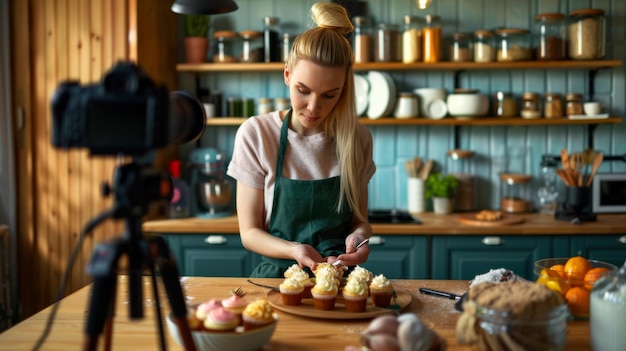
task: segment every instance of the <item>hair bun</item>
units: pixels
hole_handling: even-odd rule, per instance
[[[335,3],[328,3],[318,2],[313,5],[311,9],[311,17],[318,27],[335,30],[341,34],[347,34],[353,31],[354,28],[344,7]]]

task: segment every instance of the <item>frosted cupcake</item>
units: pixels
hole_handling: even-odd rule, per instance
[[[284,273],[284,278],[289,278],[298,273],[306,273],[298,264],[294,264],[288,268]]]
[[[312,296],[314,301],[315,308],[322,310],[333,310],[335,306],[337,294],[338,294],[338,286],[336,285],[335,278],[329,275],[324,275],[320,276],[316,276],[316,282],[311,291]]]
[[[289,278],[287,278],[279,285],[279,289],[281,294],[281,300],[283,304],[288,305],[300,305],[303,295],[304,288],[302,280],[297,279],[294,275]]]
[[[204,322],[203,326],[205,330],[210,331],[224,332],[233,331],[239,324],[239,320],[235,314],[222,307],[216,307],[209,312]]]
[[[274,322],[274,313],[273,309],[266,299],[262,298],[248,304],[244,310],[242,315],[243,321],[243,325],[245,330],[249,330],[265,326],[270,324]]]
[[[195,313],[196,318],[201,321],[204,321],[211,310],[217,307],[223,307],[221,301],[217,299],[212,299],[210,300],[202,303],[197,306]]]
[[[391,300],[393,293],[393,287],[390,282],[384,275],[380,274],[380,275],[375,276],[369,286],[370,295],[372,299],[373,305],[380,307],[386,307],[390,305]]]
[[[368,293],[368,288],[365,282],[359,279],[352,277],[354,278],[348,278],[346,284],[343,288],[342,293],[344,300],[345,307],[347,312],[364,312],[366,308]]]
[[[239,321],[240,325],[242,321],[242,314],[244,310],[248,303],[246,299],[237,295],[233,294],[228,298],[221,301],[224,308],[230,311],[236,315]]]
[[[366,285],[370,285],[372,278],[373,280],[373,276],[372,272],[358,265],[348,274],[348,279],[352,279],[353,278],[363,281]]]

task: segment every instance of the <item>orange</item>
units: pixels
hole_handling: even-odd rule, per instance
[[[585,258],[580,256],[576,256],[568,259],[564,266],[564,272],[567,279],[569,279],[572,285],[584,285],[584,277],[587,271],[591,269],[592,267],[591,263]]]
[[[553,270],[543,268],[540,273],[540,276],[535,283],[544,285],[549,288],[549,289],[559,293],[564,296],[567,291],[569,290],[570,286],[560,275],[558,272]]]
[[[548,269],[556,271],[559,273],[562,278],[565,278],[564,265],[562,264],[555,264]]]
[[[585,275],[584,278],[584,286],[587,290],[591,290],[592,289],[595,282],[606,273],[609,272],[609,269],[602,267],[591,268]]]
[[[569,289],[565,295],[565,298],[572,313],[576,317],[588,317],[589,313],[590,305],[590,292],[582,287],[576,286]]]

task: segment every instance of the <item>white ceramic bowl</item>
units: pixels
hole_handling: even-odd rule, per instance
[[[428,107],[432,101],[440,99],[445,101],[447,93],[445,89],[437,88],[417,88],[412,91],[417,95],[419,99],[418,103],[420,107],[420,116],[432,118],[429,112]]]
[[[447,98],[448,113],[452,116],[459,117],[470,117],[485,116],[489,110],[489,100],[486,95],[476,94],[450,94]]]
[[[220,332],[192,331],[192,337],[198,351],[211,351],[218,350],[241,351],[253,351],[262,349],[265,344],[270,340],[275,330],[278,323],[278,314],[274,315],[275,321],[266,326],[248,331],[243,331],[243,327],[239,327],[235,332]],[[182,341],[179,331],[170,314],[166,320],[168,329],[170,334],[179,346],[184,347]]]

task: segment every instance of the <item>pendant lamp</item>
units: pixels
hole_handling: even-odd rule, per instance
[[[172,12],[180,14],[194,14],[199,15],[204,14],[208,15],[215,14],[222,14],[232,12],[238,9],[237,4],[232,0],[176,0],[171,7]]]

